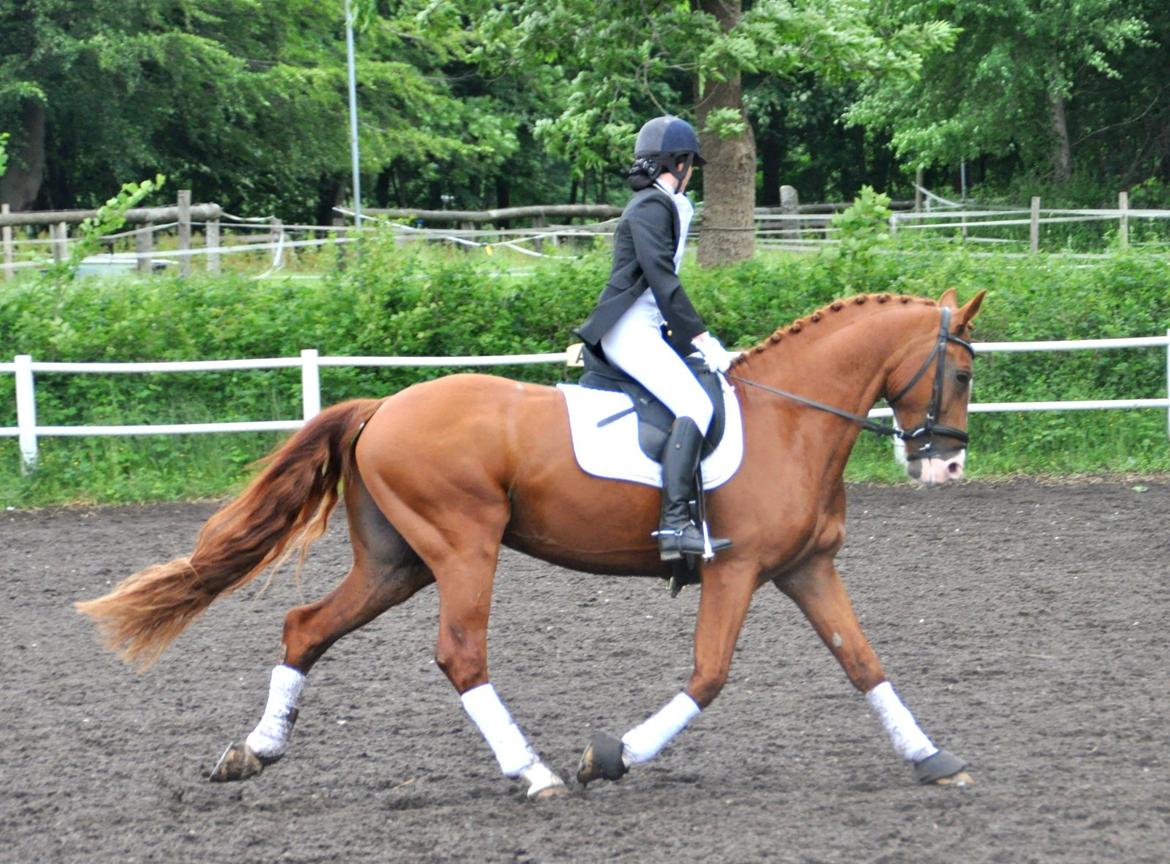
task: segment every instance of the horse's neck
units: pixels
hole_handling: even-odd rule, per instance
[[[766,348],[749,353],[737,372],[743,378],[782,389],[864,417],[879,396],[889,370],[906,354],[908,333],[927,332],[919,321],[927,316],[929,307],[892,302],[878,306],[875,300],[874,306],[866,310],[845,306],[834,314],[831,308],[804,319],[781,333],[779,341],[766,343]],[[844,422],[833,415],[764,393],[762,398],[752,397],[755,403],[763,407],[761,421],[774,423],[775,411],[784,411],[789,421],[809,430],[812,439],[831,444],[824,454],[832,465],[843,464],[861,428]]]

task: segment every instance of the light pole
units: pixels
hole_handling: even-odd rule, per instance
[[[345,6],[348,79],[348,88],[351,146],[353,199],[353,204],[355,228],[360,228],[361,216],[360,159],[358,136],[354,36],[353,30],[354,16],[351,0],[346,0]]]

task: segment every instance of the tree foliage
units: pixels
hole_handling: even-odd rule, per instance
[[[1080,127],[1094,124],[1101,112],[1109,112],[1108,99],[1087,99],[1088,90],[1103,87],[1124,100],[1121,66],[1127,52],[1142,52],[1158,46],[1148,20],[1155,5],[1127,0],[933,0],[895,0],[886,5],[894,21],[911,21],[943,15],[962,30],[952,54],[928,58],[922,74],[913,87],[879,79],[868,83],[863,96],[848,112],[851,121],[889,134],[896,154],[912,165],[952,164],[985,156],[1013,157],[1039,173],[1049,170],[1058,181],[1069,181]],[[1162,41],[1159,53],[1164,70],[1166,43]]]
[[[356,31],[363,188],[371,205],[482,207],[524,203],[621,199],[621,177],[636,128],[648,117],[668,111],[701,121],[706,142],[736,141],[747,168],[730,180],[750,200],[774,202],[779,182],[792,183],[807,198],[852,198],[865,183],[892,193],[920,165],[945,182],[960,161],[971,163],[975,179],[998,187],[1040,178],[1055,189],[1134,187],[1141,204],[1163,203],[1170,185],[1170,89],[1164,79],[1170,44],[1170,7],[1161,0],[689,0],[350,0]],[[346,90],[345,0],[9,0],[0,7],[0,133],[9,135],[0,196],[17,208],[95,206],[126,180],[165,172],[173,188],[192,187],[198,200],[215,200],[232,212],[326,221],[334,204],[348,201],[350,161]],[[712,179],[697,189],[711,206],[727,194]]]

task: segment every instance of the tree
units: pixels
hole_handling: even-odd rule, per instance
[[[12,0],[0,10],[0,129],[12,130],[12,162],[0,194],[17,206],[75,206],[100,202],[125,179],[165,170],[174,185],[194,187],[198,196],[251,212],[279,211],[288,218],[328,218],[331,206],[344,196],[350,163],[345,91],[344,0],[184,0],[162,4],[149,0],[99,0],[81,5],[61,0]],[[383,3],[361,0],[362,22],[358,60],[362,171],[378,177],[395,168],[426,183],[465,165],[467,174],[495,171],[517,147],[514,122],[483,96],[457,96],[444,68],[471,50],[458,5],[413,0]]]
[[[1068,182],[1074,171],[1073,136],[1069,113],[1087,79],[1100,79],[1117,88],[1117,63],[1126,49],[1147,45],[1148,24],[1133,12],[1138,5],[1129,0],[932,0],[893,0],[887,5],[893,21],[902,27],[924,19],[944,18],[962,30],[954,51],[945,58],[931,56],[914,86],[888,80],[874,80],[850,113],[851,120],[872,130],[892,130],[892,143],[899,157],[920,165],[955,163],[988,154],[1000,156],[1015,154],[1026,164],[1048,163],[1051,177],[1058,183]],[[1165,53],[1160,57],[1164,76]]]
[[[742,74],[794,77],[809,74],[836,81],[878,76],[904,81],[915,77],[926,53],[947,48],[953,39],[952,27],[938,21],[907,22],[896,27],[879,26],[865,0],[760,0],[744,11],[740,0],[666,0],[649,6],[642,0],[620,0],[602,5],[584,0],[515,0],[499,4],[486,15],[484,29],[500,56],[524,58],[526,65],[547,64],[560,69],[568,95],[564,111],[538,124],[537,131],[550,148],[571,159],[574,172],[624,164],[629,158],[634,131],[644,118],[668,112],[695,118],[710,160],[702,181],[704,208],[700,263],[714,264],[750,257],[753,250],[752,215],[757,151],[743,101]]]

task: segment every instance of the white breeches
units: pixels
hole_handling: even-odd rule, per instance
[[[687,417],[693,420],[703,434],[707,432],[713,413],[712,403],[706,393],[684,361],[662,337],[660,327],[662,320],[655,304],[643,296],[626,312],[602,338],[601,344],[607,359],[645,386],[677,417]]]

